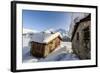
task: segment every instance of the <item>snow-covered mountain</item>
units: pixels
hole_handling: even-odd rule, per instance
[[[47,33],[50,33],[55,31],[55,30],[51,28],[51,29],[46,30],[43,32]]]
[[[55,32],[53,33],[57,32],[60,32],[61,35],[63,40],[65,41],[69,41],[70,39],[68,33],[69,32],[65,30],[60,28],[60,29],[55,30],[53,29],[49,29],[43,32],[48,33]]]
[[[68,32],[66,30],[62,29],[58,29],[54,32],[60,32],[63,37],[66,36],[68,36]]]
[[[27,33],[37,33],[38,31],[25,28],[23,28],[23,32],[24,34]]]
[[[62,40],[65,41],[70,41],[69,34],[68,36],[68,31],[67,31],[63,29],[59,29],[57,30],[56,31],[56,32],[60,32],[62,36]]]

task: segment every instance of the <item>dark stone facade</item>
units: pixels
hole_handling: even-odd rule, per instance
[[[80,59],[90,59],[91,57],[91,53],[90,40],[90,34],[91,30],[90,32],[91,19],[91,15],[89,14],[88,16],[82,19],[78,22],[75,24],[74,29],[72,35],[71,42],[72,40],[72,46],[73,52],[77,54],[78,55]]]

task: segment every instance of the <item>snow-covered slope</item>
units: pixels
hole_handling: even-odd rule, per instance
[[[23,46],[29,46],[29,43],[31,39],[35,32],[36,34],[38,31],[25,28],[23,28],[23,36],[22,34],[23,38]]]

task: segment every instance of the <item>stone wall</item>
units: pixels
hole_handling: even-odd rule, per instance
[[[85,21],[80,23],[75,33],[74,37],[73,37],[73,40],[72,40],[72,48],[74,53],[76,53],[79,56],[80,59],[90,59],[91,57],[90,56],[92,55],[90,53],[91,51],[90,51],[90,25],[91,24],[90,21]],[[85,34],[85,31],[83,30],[87,29]],[[87,37],[84,36],[87,36]],[[87,34],[87,33],[89,33]],[[87,38],[88,37],[88,38]],[[88,47],[87,47],[88,46]]]

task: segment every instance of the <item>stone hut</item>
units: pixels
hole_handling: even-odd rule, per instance
[[[89,15],[85,17],[78,22],[75,23],[74,28],[72,34],[71,40],[72,42],[72,46],[73,52],[77,54],[78,55],[80,59],[90,59],[91,57],[91,51],[90,42],[91,38],[90,40],[90,35],[91,29],[90,31],[91,20],[91,16],[89,13]]]

